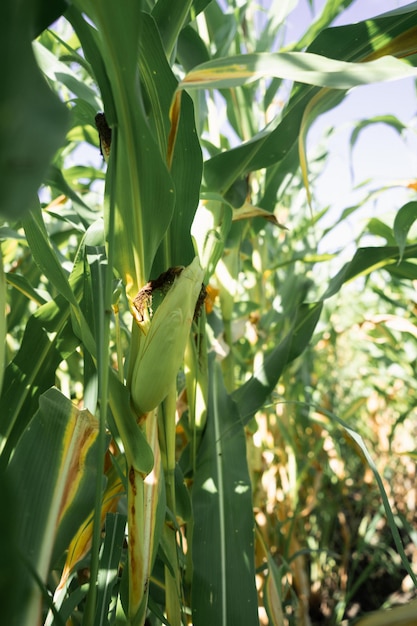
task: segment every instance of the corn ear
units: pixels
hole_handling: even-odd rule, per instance
[[[131,394],[133,405],[140,416],[156,408],[166,398],[180,368],[191,326],[197,301],[201,290],[204,274],[197,256],[190,265],[184,269],[174,282],[155,313],[134,364],[131,385]]]

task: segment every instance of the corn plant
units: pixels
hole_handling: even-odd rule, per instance
[[[283,570],[278,569],[253,514],[253,475],[247,459],[246,439],[256,426],[255,416],[276,398],[277,382],[289,380],[292,365],[307,350],[325,304],[347,281],[385,266],[415,278],[416,245],[405,245],[412,218],[410,206],[402,208],[393,245],[362,249],[322,290],[295,268],[312,261],[297,255],[297,244],[307,233],[288,234],[279,217],[292,212],[296,188],[306,190],[298,209],[308,217],[314,209],[304,143],[313,118],[340,101],[351,87],[417,75],[414,65],[401,59],[414,54],[415,6],[348,27],[327,27],[349,1],[329,1],[298,43],[271,53],[291,7],[270,3],[264,26],[256,28],[249,3],[203,1],[77,0],[67,3],[32,2],[23,12],[10,0],[3,4],[6,79],[3,86],[0,131],[2,269],[1,275],[3,363],[0,405],[2,517],[1,578],[5,624],[39,624],[257,624],[259,619],[256,565],[264,576],[264,604],[270,623],[283,624],[286,599]],[[359,450],[374,473],[398,552],[413,578],[380,476],[361,437],[329,409],[325,414]],[[301,579],[295,574],[294,614],[301,623],[308,623]],[[248,320],[256,329],[252,342],[235,338],[236,320]],[[289,429],[282,444],[288,455],[300,425],[287,416]],[[94,166],[74,151],[81,144],[94,150]],[[286,103],[278,106],[283,80],[294,81]],[[297,532],[293,532],[290,559],[297,553]],[[219,111],[225,111],[227,124],[220,125]]]

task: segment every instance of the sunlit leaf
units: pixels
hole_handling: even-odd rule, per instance
[[[273,54],[263,53],[235,56],[208,62],[191,70],[181,82],[179,87],[184,89],[205,88],[217,88],[234,87],[252,82],[261,78],[274,76],[312,85],[343,90],[358,86],[375,82],[393,81],[408,77],[414,79],[417,75],[417,69],[393,57],[385,57],[368,62],[356,63],[335,60],[311,53],[288,53],[283,52]]]

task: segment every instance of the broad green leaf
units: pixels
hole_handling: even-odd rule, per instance
[[[193,0],[192,8],[191,12],[193,19],[209,5],[213,0]]]
[[[197,626],[228,625],[235,624],[253,626],[258,623],[257,600],[254,564],[254,539],[251,485],[247,467],[245,435],[236,404],[225,391],[219,366],[211,364],[210,388],[207,423],[197,456],[192,495],[194,522],[192,549],[193,563],[192,598],[193,624]]]
[[[82,199],[67,182],[64,177],[61,170],[55,165],[51,164],[45,177],[44,181],[46,185],[50,185],[71,200],[75,211],[79,214],[86,228],[91,222],[97,219],[97,214],[92,211],[84,202]]]
[[[112,369],[109,378],[109,403],[118,432],[123,442],[128,458],[134,460],[136,469],[141,472],[144,476],[148,474],[154,466],[154,459],[152,450],[149,445],[142,429],[136,422],[136,417],[131,408],[129,393],[127,389],[120,381]]]
[[[85,410],[80,411],[56,389],[51,389],[40,398],[39,409],[18,444],[6,473],[19,496],[20,513],[16,521],[17,537],[20,552],[44,583],[46,582],[53,553],[61,554],[91,506],[97,464],[94,449],[94,445],[98,432],[97,420]],[[40,591],[28,571],[16,584],[20,586],[21,597],[25,597],[25,602],[20,605],[19,625],[37,623],[41,599]]]
[[[90,300],[87,309],[89,313],[91,327],[94,331],[95,346],[97,347],[96,357],[97,355],[96,363],[94,363],[94,359],[88,358],[92,363],[93,374],[92,379],[94,389],[94,377],[95,364],[97,367],[97,392],[101,391],[104,396],[94,398],[94,390],[90,395],[91,404],[85,405],[95,412],[97,399],[101,402],[107,401],[107,385],[106,383],[108,374],[109,334],[108,328],[109,320],[109,315],[105,315],[105,293],[106,275],[108,271],[108,265],[106,251],[104,244],[95,246],[91,245],[86,245],[86,272],[87,276],[86,287],[86,300]],[[100,232],[104,235],[101,227]]]
[[[227,56],[231,49],[234,53],[234,42],[237,32],[237,25],[235,17],[231,11],[224,11],[218,2],[211,2],[207,7],[204,14],[207,27],[207,33],[205,37],[205,42],[208,48],[215,49],[214,57],[218,57]]]
[[[35,36],[37,36],[60,17],[65,11],[68,5],[68,0],[58,0],[52,4],[47,0],[39,0],[35,3],[32,3],[37,7],[34,13],[33,26],[33,32]]]
[[[194,67],[209,60],[209,56],[207,48],[204,42],[195,29],[190,26],[186,26],[181,32],[178,41],[177,55],[182,65],[187,72],[191,70]]]
[[[84,240],[85,249],[84,266],[83,297],[80,304],[85,320],[94,333],[94,341],[97,351],[94,355],[84,350],[84,365],[83,369],[84,387],[83,401],[85,407],[95,413],[98,401],[102,402],[102,398],[98,399],[99,389],[103,392],[103,382],[100,378],[99,369],[107,366],[108,358],[107,359],[108,347],[104,331],[106,316],[103,310],[104,306],[105,290],[103,285],[107,267],[107,261],[104,243],[104,226],[102,220],[98,220],[87,230]],[[104,384],[104,394],[108,386]],[[107,397],[105,403],[107,404]]]
[[[79,11],[72,3],[66,12],[65,16],[72,25],[82,45],[82,49],[91,72],[95,79],[100,89],[102,99],[105,104],[105,108],[108,121],[115,119],[115,107],[113,99],[112,90],[104,59],[100,49],[101,45],[97,29],[85,19],[81,6]]]
[[[20,612],[21,602],[22,602],[18,583],[26,573],[22,562],[17,558],[18,546],[18,534],[16,524],[20,511],[19,504],[19,497],[14,488],[14,484],[10,477],[6,476],[4,471],[0,470],[0,494],[3,513],[0,517],[0,596],[2,599],[2,619],[8,624],[15,624],[15,616]],[[10,585],[11,580],[14,584]]]
[[[210,61],[192,69],[179,84],[179,89],[228,88],[244,85],[263,78],[277,77],[311,85],[345,90],[362,85],[376,82],[393,81],[403,78],[417,78],[417,69],[394,57],[387,56],[367,62],[357,63],[341,61],[307,52],[279,52],[277,53],[258,53],[234,56]]]
[[[0,101],[1,116],[0,121],[0,178],[2,182],[2,190],[0,204],[0,216],[17,219],[29,209],[55,152],[64,141],[68,118],[68,113],[65,107],[49,89],[43,78],[35,61],[31,47],[31,40],[34,30],[51,13],[47,10],[41,17],[42,8],[47,6],[42,0],[31,2],[24,10],[12,0],[5,0],[1,5],[0,14],[1,22],[6,25],[0,44],[0,50],[4,63],[4,71]]]
[[[399,265],[395,264],[386,266],[385,268],[387,272],[393,276],[400,278],[404,278],[410,280],[415,280],[417,277],[417,264],[415,263],[402,261]]]
[[[402,261],[409,231],[414,222],[417,220],[417,201],[412,201],[400,208],[395,217],[393,231],[394,229],[394,236],[399,248],[400,254],[399,262]]]
[[[385,223],[381,220],[377,218],[372,218],[368,221],[366,231],[371,234],[386,240],[386,246],[394,246],[396,242],[394,237],[392,228]]]

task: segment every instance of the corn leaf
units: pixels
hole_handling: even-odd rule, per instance
[[[323,300],[334,295],[339,291],[343,284],[359,276],[365,276],[379,268],[386,267],[391,269],[390,266],[398,261],[400,257],[400,253],[398,248],[389,246],[387,247],[381,247],[359,248],[350,262],[346,263],[342,268],[331,280],[326,291],[322,297]],[[417,258],[417,245],[405,247],[403,258]],[[400,270],[403,264],[397,266]]]
[[[70,11],[70,18],[77,29],[87,57],[95,74],[101,90],[108,123],[114,129],[110,159],[114,159],[115,173],[115,213],[114,220],[115,266],[127,285],[129,295],[133,298],[149,276],[154,257],[172,218],[175,190],[165,161],[150,129],[145,114],[145,107],[141,93],[138,61],[142,19],[140,9],[142,4],[132,0],[126,1],[123,12],[112,2],[106,0],[99,8],[92,2],[76,2],[79,11]],[[84,13],[97,25],[97,31],[85,22]],[[155,210],[159,217],[155,221]]]
[[[114,588],[118,581],[118,574],[123,544],[125,537],[126,516],[119,513],[110,513],[106,516],[105,527],[105,536],[100,559],[100,566],[98,580],[98,603],[99,611],[97,611],[94,626],[101,626],[109,623],[109,606],[111,601]]]
[[[293,327],[276,348],[266,355],[262,365],[254,373],[251,378],[232,394],[233,399],[237,403],[242,421],[246,423],[264,403],[275,387],[286,366],[303,352],[309,343],[320,316],[322,308],[322,302],[310,304],[302,304],[296,311]]]
[[[42,0],[35,1],[22,10],[11,0],[6,0],[1,5],[0,14],[1,22],[6,25],[0,44],[0,50],[5,63],[0,100],[1,117],[0,124],[0,178],[2,182],[2,191],[0,203],[0,215],[15,219],[21,217],[30,207],[55,152],[63,142],[68,121],[68,113],[64,107],[49,89],[42,76],[36,63],[31,46],[31,38],[36,27],[56,18],[63,7],[62,3],[48,10],[47,4]]]
[[[194,523],[192,548],[193,560],[193,592],[192,597],[193,623],[197,626],[225,625],[236,624],[252,626],[258,623],[253,547],[253,519],[251,499],[251,485],[247,467],[245,435],[236,404],[225,391],[219,367],[211,362],[209,401],[207,423],[197,456],[192,496]]]
[[[40,209],[38,206],[30,211],[25,217],[23,221],[26,236],[35,261],[41,270],[54,286],[57,290],[69,303],[75,332],[83,341],[90,354],[96,354],[95,342],[89,327],[85,320],[76,296],[69,281],[69,276],[65,271],[60,263],[57,255],[52,246],[47,233]]]
[[[90,508],[93,495],[97,462],[94,451],[94,445],[98,432],[97,420],[85,410],[80,411],[56,389],[50,389],[40,398],[39,409],[18,444],[5,474],[19,494],[18,510],[24,506],[16,521],[19,552],[27,562],[29,569],[15,584],[19,584],[21,597],[25,597],[25,602],[20,605],[19,625],[32,624],[37,622],[41,601],[41,592],[31,577],[32,569],[45,584],[52,560],[61,554]]]
[[[417,74],[417,69],[393,57],[388,56],[368,62],[356,63],[336,60],[312,53],[286,52],[276,53],[257,53],[210,61],[194,68],[179,84],[180,89],[213,88],[219,89],[241,86],[263,78],[276,77],[302,83],[334,89],[341,89],[345,90],[362,85],[377,82],[393,81],[403,78],[415,78]]]
[[[1,458],[2,466],[6,462],[30,419],[36,411],[39,395],[52,386],[55,381],[55,371],[62,358],[56,346],[56,338],[51,340],[38,317],[34,315],[28,320],[19,351],[13,360],[7,367],[5,371],[3,388],[0,400],[0,431],[4,447]],[[32,360],[35,353],[37,356],[36,361]]]
[[[394,235],[399,248],[400,255],[399,262],[402,261],[406,245],[407,238],[410,228],[417,219],[417,202],[412,201],[400,208],[395,217],[393,231],[394,229]]]
[[[140,43],[139,67],[142,81],[150,102],[149,121],[153,128],[162,155],[170,160],[170,172],[175,188],[175,202],[173,215],[153,269],[153,274],[158,275],[169,266],[189,264],[194,256],[190,233],[191,226],[198,203],[202,172],[202,154],[195,127],[192,102],[188,96],[182,99],[178,128],[173,154],[167,155],[170,128],[169,117],[170,105],[178,83],[167,61],[154,20],[145,12],[142,17],[142,35]]]

